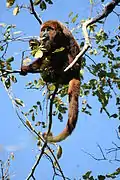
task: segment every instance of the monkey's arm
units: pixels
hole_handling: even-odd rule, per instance
[[[43,138],[47,138],[47,141],[49,142],[56,143],[54,142],[59,142],[67,138],[73,131],[76,125],[78,116],[78,103],[79,99],[80,85],[80,81],[77,79],[72,79],[69,83],[68,96],[69,94],[69,102],[68,117],[68,121],[66,126],[64,130],[58,135],[54,137],[55,136],[49,136],[49,135],[46,137],[46,134],[42,135],[45,137]]]
[[[42,64],[42,58],[38,58],[29,65],[24,65],[26,66],[22,65],[21,68],[21,75],[26,75],[28,71],[29,72],[32,72],[30,73],[37,71],[35,70],[39,70]]]

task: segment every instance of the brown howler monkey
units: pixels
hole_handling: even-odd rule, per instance
[[[55,20],[50,20],[42,24],[41,28],[40,37],[40,43],[44,48],[43,55],[42,57],[35,60],[34,62],[27,66],[22,66],[21,69],[21,74],[26,75],[28,71],[29,72],[32,72],[39,69],[41,73],[41,71],[42,71],[41,75],[44,81],[51,83],[53,83],[58,86],[60,85],[69,84],[68,93],[69,99],[68,120],[67,124],[65,128],[59,135],[54,137],[52,136],[48,136],[47,139],[48,142],[58,142],[63,140],[69,136],[75,128],[78,116],[78,102],[80,87],[80,77],[81,59],[70,69],[66,72],[64,72],[64,69],[73,61],[76,56],[80,51],[80,48],[73,36],[71,32],[60,22]]]

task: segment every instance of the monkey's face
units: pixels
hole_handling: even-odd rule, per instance
[[[61,41],[63,34],[59,28],[57,28],[53,25],[49,25],[45,26],[43,25],[41,29],[40,38],[41,46],[42,44],[44,48],[48,51],[54,51],[56,49],[61,47]]]

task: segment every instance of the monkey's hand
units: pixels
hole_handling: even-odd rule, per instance
[[[24,76],[28,74],[26,73],[34,73],[38,72],[39,74],[40,70],[40,66],[42,65],[42,59],[40,58],[38,58],[30,64],[28,65],[23,65],[21,66],[21,70],[20,74]]]
[[[20,75],[24,75],[23,76],[27,75],[28,70],[28,66],[21,66],[21,70]]]

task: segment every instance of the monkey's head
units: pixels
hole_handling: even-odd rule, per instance
[[[64,32],[65,27],[59,22],[57,21],[50,20],[42,24],[41,28],[40,37],[40,41],[41,43],[48,52],[51,51],[53,51],[62,47],[66,47],[69,44],[68,39],[67,37],[66,39],[66,36]]]

